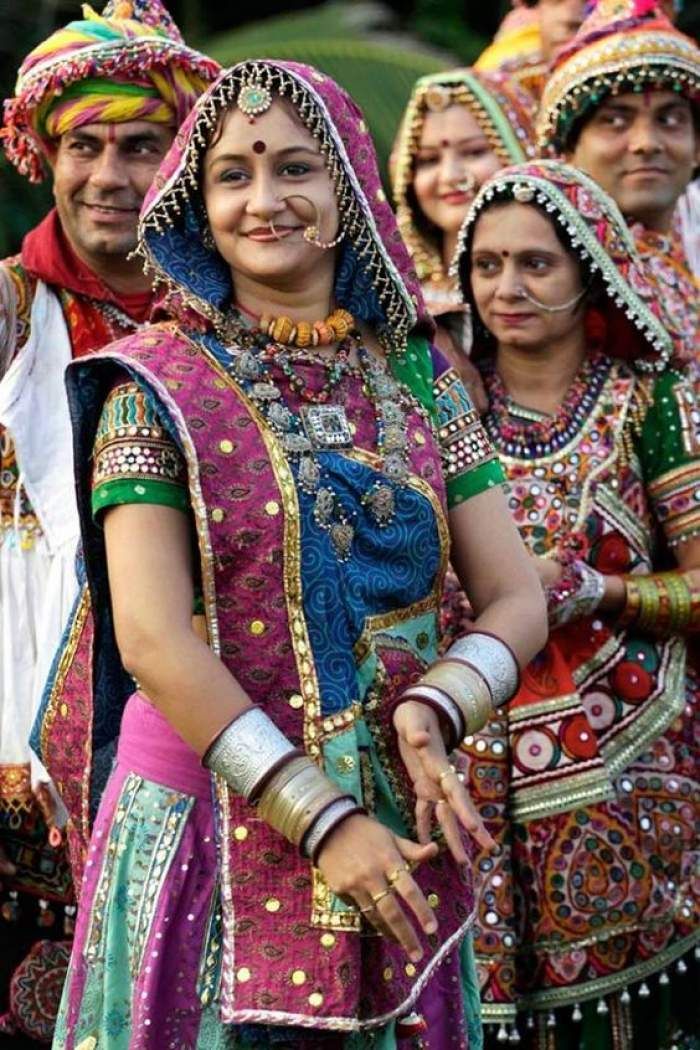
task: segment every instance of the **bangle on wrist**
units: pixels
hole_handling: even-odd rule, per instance
[[[311,860],[313,865],[317,866],[318,855],[330,834],[350,816],[358,814],[366,814],[366,810],[362,806],[358,805],[354,797],[347,795],[333,801],[321,811],[305,834],[301,847],[301,852]]]
[[[486,724],[493,708],[491,693],[485,680],[474,668],[464,661],[451,659],[446,656],[430,667],[421,681],[421,685],[433,686],[448,694],[458,708],[462,717],[463,729],[462,737],[476,733]]]
[[[321,812],[333,802],[344,797],[344,793],[307,757],[303,756],[292,761],[271,779],[261,794],[258,804],[258,811],[262,819],[296,846],[300,846],[305,836]]]
[[[518,663],[512,650],[504,641],[491,633],[479,630],[471,633],[455,641],[445,655],[444,659],[460,658],[468,662],[484,679],[490,690],[494,708],[509,701],[519,688],[520,675]]]
[[[301,753],[259,707],[250,707],[225,727],[208,748],[201,761],[205,767],[222,776],[235,792],[250,801],[254,801],[271,775],[278,769]]]
[[[622,577],[625,588],[625,605],[619,620],[622,626],[635,626],[641,631],[662,637],[678,634],[683,634],[696,629],[698,617],[698,592],[694,590],[690,579],[680,570],[643,576],[633,574]]]
[[[354,799],[344,794],[315,764],[308,756],[295,747],[260,708],[251,707],[235,719],[220,733],[207,750],[202,761],[207,768],[222,776],[235,792],[257,806],[260,817],[296,846],[300,846],[320,816],[340,800],[357,805]]]
[[[454,750],[466,734],[466,727],[460,707],[452,697],[440,688],[426,684],[423,680],[407,688],[401,695],[395,707],[404,702],[410,700],[421,703],[431,708],[437,714],[444,735],[446,734],[445,745],[448,751]]]
[[[561,626],[573,620],[592,615],[600,605],[605,593],[605,576],[580,559],[570,559],[563,565],[562,574],[556,583],[544,588],[547,605],[548,620],[551,627]]]

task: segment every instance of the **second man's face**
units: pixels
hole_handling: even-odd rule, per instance
[[[692,178],[694,168],[700,160],[700,152],[690,103],[673,92],[665,90],[650,90],[643,93],[627,92],[606,98],[585,124],[572,151],[567,156],[567,160],[590,175],[616,202],[627,219],[639,222],[662,233],[668,231],[677,201]]]

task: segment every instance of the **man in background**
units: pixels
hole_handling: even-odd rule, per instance
[[[20,67],[15,96],[5,102],[5,122],[0,134],[9,160],[34,183],[50,172],[55,208],[24,239],[20,254],[0,262],[0,872],[4,886],[0,915],[14,949],[3,953],[4,965],[15,962],[33,937],[58,925],[57,906],[66,905],[66,932],[71,926],[71,886],[59,815],[43,771],[29,753],[28,738],[38,700],[77,590],[75,555],[79,531],[73,490],[71,437],[63,374],[69,359],[95,351],[147,321],[154,298],[150,281],[130,254],[136,246],[138,215],[143,198],[184,117],[219,69],[216,63],[188,47],[160,0],[110,0],[101,17],[86,6],[83,18],[57,31],[30,53]],[[31,986],[37,983],[36,969],[59,964],[50,942],[43,942],[46,958],[34,957]],[[40,1012],[24,1002],[23,1030],[35,1023],[41,1035]]]

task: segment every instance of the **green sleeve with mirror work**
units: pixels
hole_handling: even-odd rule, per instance
[[[390,358],[394,376],[407,386],[419,402],[429,413],[437,429],[443,463],[449,509],[491,488],[503,485],[505,479],[501,465],[460,378],[454,369],[448,368],[435,378],[430,345],[424,337],[410,336],[403,356]]]
[[[663,528],[668,543],[672,547],[700,535],[700,411],[696,391],[690,381],[677,371],[669,371],[650,382],[649,401],[639,435],[635,444],[648,494],[656,517]]]
[[[136,503],[165,505],[187,512],[189,507],[185,462],[182,455],[160,420],[149,398],[136,382],[128,381],[115,386],[107,397],[101,413],[93,449],[92,512],[95,517],[111,506]]]

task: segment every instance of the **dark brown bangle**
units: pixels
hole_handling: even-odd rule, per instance
[[[331,824],[316,844],[310,859],[313,866],[317,866],[317,859],[321,850],[331,833],[337,829],[348,817],[359,814],[367,815],[366,809],[358,803],[352,808],[346,810],[339,815],[337,821]],[[343,795],[334,799],[321,809],[310,826],[305,833],[299,848],[302,855],[306,857],[305,844],[310,834],[320,818],[333,806],[343,799],[355,802],[354,795]]]
[[[466,727],[462,711],[452,698],[443,690],[431,684],[430,688],[443,695],[457,713],[461,727],[455,740],[455,726],[443,707],[432,698],[420,692],[420,681],[409,687],[391,706],[390,715],[393,724],[393,715],[396,709],[404,703],[411,701],[422,704],[430,708],[437,715],[446,749],[449,753],[456,748],[466,734]],[[409,690],[417,690],[417,696],[411,692],[407,697],[406,692]]]

